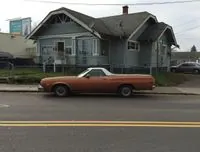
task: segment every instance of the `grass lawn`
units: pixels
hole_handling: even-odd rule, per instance
[[[39,83],[42,78],[49,77],[59,76],[63,76],[64,74],[63,72],[59,72],[53,73],[55,72],[50,72],[44,73],[44,72],[40,70],[42,69],[34,68],[17,68],[19,69],[15,69],[12,71],[5,69],[1,69],[0,72],[0,77],[10,77],[10,82],[8,83],[15,83],[28,84]]]
[[[165,72],[167,73],[160,73],[156,75],[153,75],[156,81],[156,84],[159,86],[176,86],[183,83],[183,82],[188,81],[188,78],[186,77],[187,76],[181,73],[169,73]]]

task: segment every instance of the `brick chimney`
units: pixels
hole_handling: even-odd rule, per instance
[[[128,14],[128,8],[130,8],[126,5],[127,6],[123,6],[123,14]]]

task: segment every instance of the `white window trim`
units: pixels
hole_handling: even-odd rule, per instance
[[[129,51],[135,51],[139,52],[140,50],[140,43],[138,41],[128,40],[127,45],[128,52]],[[129,42],[133,43],[138,44],[138,49],[130,49],[128,48],[128,44]]]
[[[97,39],[93,39],[93,48],[91,49],[93,49],[92,53],[93,51],[93,56],[99,56],[98,49],[97,45],[98,47],[98,40]]]

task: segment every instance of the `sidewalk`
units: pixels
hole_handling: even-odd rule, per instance
[[[183,87],[185,88],[177,87],[156,87],[154,90],[150,91],[141,91],[138,93],[147,94],[161,94],[176,95],[200,95],[200,88],[187,88]]]
[[[178,95],[200,95],[200,88],[191,88],[181,87],[156,87],[154,90],[150,91],[137,91],[137,93],[142,94],[161,94]],[[38,92],[37,85],[23,85],[7,84],[0,84],[0,92]]]

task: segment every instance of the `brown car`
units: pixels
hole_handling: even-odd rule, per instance
[[[151,75],[133,74],[114,74],[108,71],[107,69],[103,68],[88,68],[77,76],[73,76],[51,77],[42,79],[38,88],[40,91],[51,92],[55,93],[55,95],[61,97],[68,96],[72,93],[116,93],[124,97],[128,97],[132,95],[133,90],[150,90],[154,89],[155,85],[155,81],[153,77]]]

